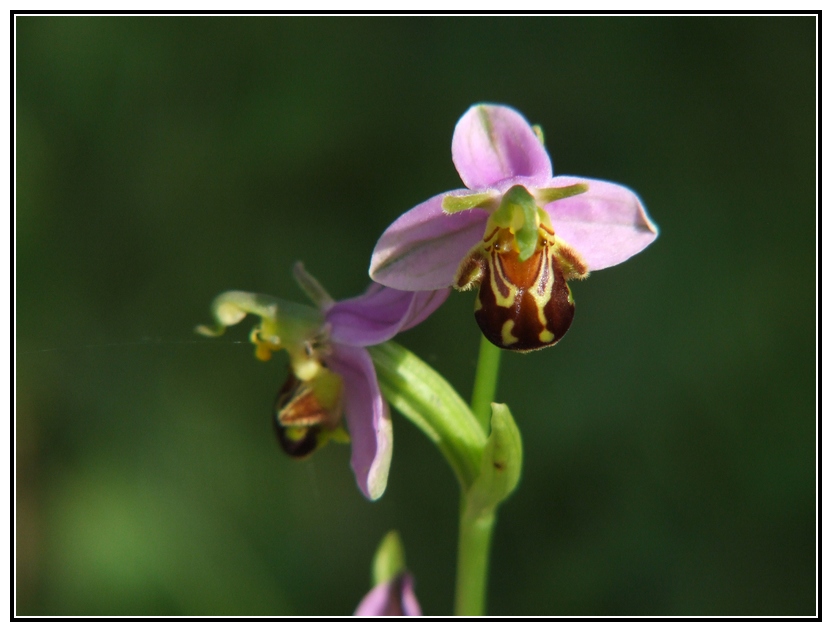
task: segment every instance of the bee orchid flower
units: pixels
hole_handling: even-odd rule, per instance
[[[394,616],[421,616],[422,612],[414,591],[414,578],[406,568],[404,550],[398,531],[390,531],[382,540],[375,555],[373,563],[373,588],[365,595],[353,615],[363,617]]]
[[[432,197],[399,217],[380,237],[371,259],[370,276],[380,284],[401,290],[422,291],[453,287],[459,290],[478,288],[474,315],[485,337],[499,347],[520,351],[530,351],[555,344],[567,331],[574,316],[574,301],[566,281],[621,263],[645,248],[658,236],[658,229],[650,219],[637,195],[626,187],[606,181],[573,176],[553,176],[552,163],[545,148],[541,129],[530,125],[518,111],[502,105],[479,104],[470,108],[457,123],[452,140],[452,158],[466,189],[453,190]]]
[[[389,408],[381,394],[375,368],[366,347],[379,344],[420,323],[444,302],[450,290],[411,292],[392,289],[373,283],[365,293],[355,298],[335,302],[301,264],[295,264],[295,279],[315,304],[315,308],[264,295],[238,291],[224,292],[213,301],[212,310],[216,325],[197,327],[198,334],[220,336],[227,327],[238,323],[250,313],[262,319],[250,335],[257,359],[268,360],[274,351],[287,350],[290,361],[290,375],[278,394],[274,411],[274,424],[281,447],[292,457],[305,457],[331,439],[352,444],[351,465],[362,493],[371,500],[379,498],[385,491],[392,453],[392,428]],[[342,415],[346,421],[346,430],[341,423]]]

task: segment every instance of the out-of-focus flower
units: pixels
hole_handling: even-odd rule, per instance
[[[404,549],[397,531],[391,531],[382,540],[375,555],[373,563],[373,582],[374,586],[362,600],[354,613],[355,616],[421,616],[422,612],[415,595],[412,575],[406,570]]]
[[[567,281],[622,262],[648,246],[659,234],[635,193],[615,183],[573,176],[553,176],[552,165],[539,128],[530,126],[520,113],[506,106],[482,104],[471,107],[457,123],[452,140],[452,159],[466,188],[435,195],[398,218],[380,237],[371,259],[370,274],[375,281],[400,290],[420,291],[450,287],[462,290],[479,287],[474,316],[485,336],[496,346],[519,351],[529,351],[555,344],[568,330],[574,314],[574,303]]]
[[[199,326],[198,333],[211,336],[221,335],[227,327],[238,323],[248,314],[258,315],[262,322],[252,330],[250,338],[255,345],[257,359],[268,360],[274,351],[285,349],[290,357],[290,375],[278,395],[274,413],[274,423],[281,446],[291,456],[303,458],[330,439],[352,442],[351,463],[359,488],[371,500],[379,499],[386,487],[392,452],[392,429],[389,409],[381,394],[374,366],[365,347],[379,344],[422,322],[447,298],[449,290],[411,292],[392,289],[374,283],[359,297],[335,302],[300,263],[293,269],[297,281],[315,304],[314,308],[263,295],[237,291],[225,292],[214,300],[212,310],[216,323],[215,327]],[[346,432],[341,424],[342,412],[346,422]]]
[[[413,579],[409,572],[403,572],[392,579],[376,586],[364,597],[355,612],[355,616],[421,616],[422,612],[413,589]]]

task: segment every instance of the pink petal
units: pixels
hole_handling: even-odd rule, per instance
[[[450,293],[449,289],[418,292],[411,292],[398,290],[373,283],[363,295],[336,303],[326,311],[326,321],[331,327],[330,337],[334,342],[355,346],[370,346],[389,340],[400,332],[415,326],[424,320],[443,303]]]
[[[406,572],[394,579],[375,586],[363,599],[356,610],[353,616],[421,616],[422,612],[414,593],[412,576]]]
[[[333,344],[332,352],[328,358],[329,367],[341,376],[344,382],[344,410],[352,447],[351,463],[359,489],[371,500],[376,500],[382,495],[386,487],[392,453],[392,422],[387,404],[382,398],[375,370],[368,352],[364,348]]]
[[[547,152],[529,124],[519,112],[506,106],[482,104],[471,107],[457,123],[452,140],[452,153],[453,161],[462,180],[469,189],[489,187],[507,178],[522,176],[527,178],[530,185],[540,185],[552,177],[552,165]]]
[[[619,264],[646,248],[658,235],[658,228],[650,219],[637,195],[626,187],[610,182],[572,176],[557,176],[547,183],[545,187],[561,187],[581,182],[589,185],[588,192],[550,203],[544,207],[551,219],[556,235],[575,248],[588,265],[590,270],[598,270]]]
[[[413,579],[410,573],[405,573],[402,578],[402,607],[405,616],[422,616],[422,612],[419,604],[416,598],[413,583],[414,585]]]
[[[470,249],[482,239],[488,213],[480,209],[473,209],[446,215],[440,206],[445,195],[468,193],[462,189],[437,195],[409,210],[390,225],[380,238],[373,253],[369,272],[372,279],[386,286],[402,290],[414,291],[443,289],[451,286],[460,262]]]

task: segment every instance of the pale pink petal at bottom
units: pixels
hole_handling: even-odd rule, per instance
[[[351,440],[351,463],[359,489],[371,500],[376,500],[382,495],[386,487],[392,453],[392,425],[389,409],[381,394],[376,373],[368,352],[364,348],[333,344],[331,353],[327,360],[329,367],[343,378],[344,413]]]
[[[599,270],[621,263],[647,247],[658,235],[658,229],[647,214],[638,196],[628,188],[611,182],[571,176],[559,176],[552,179],[546,187],[562,187],[577,183],[584,183],[590,185],[587,192],[550,203],[544,207],[551,219],[556,235],[573,247],[583,258],[590,270]]]
[[[402,290],[414,291],[444,289],[451,286],[460,263],[469,250],[482,239],[488,215],[486,211],[479,209],[467,210],[447,215],[441,208],[442,199],[447,195],[463,195],[470,192],[466,190],[455,190],[435,196],[411,209],[391,224],[379,239],[373,253],[369,272],[372,279],[386,286]]]

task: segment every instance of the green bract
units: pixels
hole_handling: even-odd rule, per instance
[[[507,404],[492,403],[491,432],[483,452],[479,476],[474,482],[468,492],[468,505],[467,510],[476,515],[488,513],[511,494],[518,484],[522,468],[523,453],[521,437]]]
[[[374,558],[373,563],[372,582],[374,586],[393,580],[406,569],[405,556],[404,548],[399,535],[397,531],[394,530],[387,533],[379,545]]]

